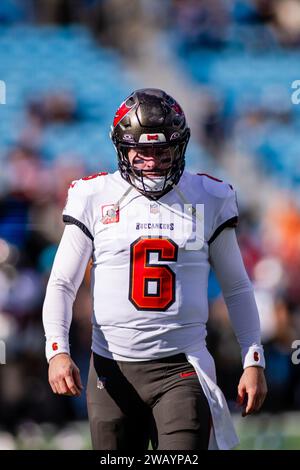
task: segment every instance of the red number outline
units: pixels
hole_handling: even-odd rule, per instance
[[[130,245],[130,266],[129,293],[128,297],[130,302],[134,305],[137,310],[144,311],[165,311],[176,301],[176,276],[173,270],[167,265],[149,263],[150,253],[158,253],[158,261],[177,261],[178,253],[178,245],[173,241],[167,237],[149,237],[141,236]],[[159,294],[149,294],[147,291],[149,281],[156,281]]]

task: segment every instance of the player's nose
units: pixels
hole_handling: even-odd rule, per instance
[[[154,169],[157,165],[157,163],[155,159],[154,158],[150,158],[152,159],[147,160],[146,164],[146,168],[149,170],[150,170]]]

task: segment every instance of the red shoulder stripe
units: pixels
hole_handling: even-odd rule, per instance
[[[105,172],[101,172],[91,175],[81,178],[83,181],[84,179],[84,181],[93,179],[99,176],[107,175],[109,173]]]
[[[223,180],[221,180],[210,175],[205,173],[197,173],[197,175],[202,176],[207,176],[209,178],[218,182],[223,182]]]

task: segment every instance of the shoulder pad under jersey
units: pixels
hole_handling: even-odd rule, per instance
[[[216,197],[223,198],[225,198],[231,195],[234,191],[232,186],[224,181],[211,176],[206,174],[199,174],[197,175],[202,176],[203,186],[206,191],[210,194]]]

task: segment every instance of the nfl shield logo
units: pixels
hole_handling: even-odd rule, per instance
[[[97,378],[97,388],[100,389],[104,389],[106,385],[106,379],[107,381],[106,377],[105,377],[102,376]]]
[[[150,206],[150,213],[153,214],[158,214],[160,210],[159,205],[160,204],[155,203],[151,203]]]

